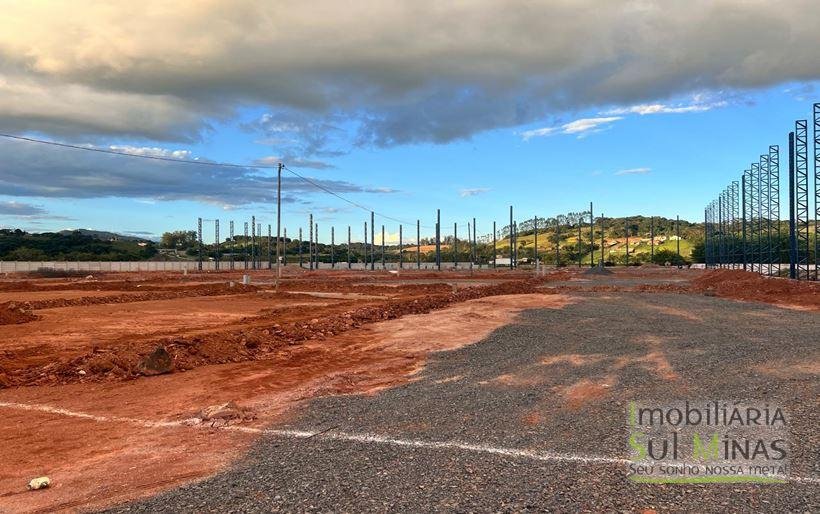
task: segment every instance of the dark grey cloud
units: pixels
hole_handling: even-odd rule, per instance
[[[776,2],[738,0],[584,0],[550,2],[478,0],[464,2],[365,0],[270,3],[242,0],[224,3],[175,2],[174,9],[151,8],[164,0],[145,0],[138,10],[128,3],[84,6],[19,2],[5,6],[0,26],[0,129],[17,131],[38,130],[63,136],[114,135],[186,142],[208,133],[210,120],[229,120],[241,106],[266,105],[273,123],[259,123],[255,128],[270,138],[281,134],[270,128],[287,119],[299,121],[272,154],[327,164],[331,152],[347,150],[324,138],[340,127],[357,144],[383,146],[421,142],[448,142],[494,128],[514,126],[581,109],[646,104],[698,91],[747,89],[820,79],[820,13],[815,0]]]
[[[162,201],[181,200],[201,201],[229,207],[259,203],[275,203],[277,183],[273,170],[150,160],[124,156],[110,155],[25,142],[0,139],[0,187],[0,195],[23,197],[68,198],[90,198],[113,197],[144,198]],[[325,191],[297,177],[285,173],[282,178],[283,202],[305,202],[306,198],[315,195],[328,195]],[[380,194],[393,192],[389,189],[364,187],[346,181],[309,178],[312,182],[337,193],[367,193]],[[157,149],[149,148],[140,153],[158,155]],[[134,153],[141,149],[130,148]]]
[[[40,207],[31,204],[14,201],[4,201],[0,203],[0,215],[21,216],[40,216],[48,214],[48,211]]]
[[[25,219],[30,223],[39,223],[34,220],[72,220],[73,218],[65,216],[53,214],[39,206],[23,202],[13,201],[0,201],[0,216],[4,216],[16,218]]]

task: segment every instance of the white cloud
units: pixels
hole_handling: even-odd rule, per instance
[[[640,168],[635,168],[620,170],[613,174],[617,176],[628,175],[636,175],[647,174],[651,172],[651,168],[645,167],[638,167]]]
[[[560,133],[563,134],[576,134],[580,136],[590,133],[596,132],[608,125],[623,118],[619,116],[610,116],[608,117],[586,118],[580,119],[555,127],[549,127],[530,130],[520,133],[524,140],[528,140],[534,137],[539,137],[548,136]]]
[[[628,114],[648,115],[655,114],[677,114],[703,112],[709,111],[713,109],[725,107],[729,104],[726,100],[703,103],[677,104],[670,105],[661,103],[639,104],[627,107],[617,108],[606,111],[605,114],[623,115]]]
[[[461,198],[474,196],[490,191],[490,188],[465,188],[459,190],[459,195]]]
[[[184,160],[190,160],[192,157],[192,153],[188,150],[174,150],[156,147],[142,147],[128,146],[110,145],[108,148],[115,151],[122,152],[134,155],[157,157],[170,158]]]

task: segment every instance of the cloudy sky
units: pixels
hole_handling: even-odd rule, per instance
[[[255,213],[265,224],[274,220],[275,179],[269,166],[277,162],[356,203],[395,219],[379,218],[395,234],[397,219],[431,225],[438,207],[445,227],[477,217],[481,234],[514,203],[519,218],[579,210],[592,201],[608,215],[652,214],[700,219],[703,206],[773,143],[783,146],[795,118],[809,117],[820,72],[820,9],[814,0],[712,0],[390,1],[386,0],[328,1],[78,1],[0,2],[0,132],[93,148],[235,166],[220,166],[139,159],[0,138],[0,224],[38,231],[74,227],[153,233],[194,226],[197,218],[243,221]],[[293,232],[313,212],[322,227],[353,225],[360,233],[366,212],[286,172],[284,180],[284,222]]]

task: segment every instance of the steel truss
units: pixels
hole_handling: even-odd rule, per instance
[[[809,267],[809,196],[808,173],[808,137],[807,120],[797,120],[795,124],[795,219],[797,248],[796,265],[797,279],[811,279]]]

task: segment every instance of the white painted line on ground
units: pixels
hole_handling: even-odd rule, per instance
[[[508,457],[550,462],[568,462],[584,464],[630,464],[630,460],[621,458],[534,451],[509,448],[503,448],[457,441],[426,441],[396,438],[364,433],[359,434],[336,431],[321,432],[316,431],[269,429],[232,425],[218,427],[222,430],[299,439],[319,438],[332,440],[427,449],[454,450],[499,455]],[[8,402],[0,402],[0,408],[35,411],[101,422],[118,422],[127,423],[147,428],[212,428],[207,423],[203,424],[196,418],[173,421],[154,421],[128,417],[104,416],[81,412],[45,405]],[[791,476],[787,477],[773,476],[773,478],[783,478],[791,482],[814,484],[820,484],[819,478]]]

